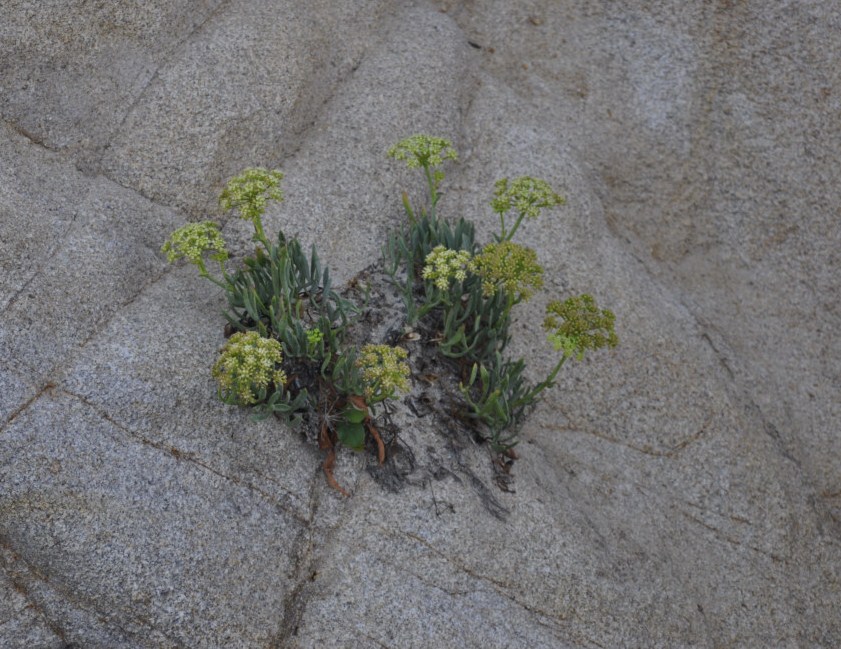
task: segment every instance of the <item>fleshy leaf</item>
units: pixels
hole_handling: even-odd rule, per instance
[[[356,451],[364,451],[365,430],[364,426],[360,423],[345,422],[338,425],[336,429],[337,435],[339,440],[343,445]]]
[[[345,408],[344,415],[345,422],[358,424],[363,422],[367,415],[366,411],[360,410],[352,406]]]

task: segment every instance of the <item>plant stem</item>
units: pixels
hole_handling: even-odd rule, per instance
[[[497,240],[499,242],[505,241],[506,239],[505,223],[504,216],[504,212],[499,212],[500,221],[501,229],[501,233]]]
[[[430,216],[434,222],[436,219],[436,206],[439,196],[437,192],[434,179],[428,165],[423,166],[429,189],[431,202],[430,207]]]
[[[209,280],[224,290],[228,291],[230,286],[217,280],[207,272],[203,265],[199,267],[200,271],[200,276],[201,276]]]
[[[567,358],[564,354],[545,380],[538,384],[534,389],[530,391],[520,399],[515,402],[514,406],[527,405],[534,402],[537,396],[545,389],[554,385],[554,380]]]
[[[513,227],[507,236],[503,235],[502,241],[510,241],[514,234],[517,230],[525,216],[525,212],[521,212]]]
[[[256,216],[252,221],[255,228],[255,234],[253,239],[263,244],[268,253],[271,247],[269,243],[267,238],[264,233],[260,217]]]
[[[403,287],[403,299],[407,312],[407,322],[409,325],[413,325],[418,321],[417,311],[414,304],[413,294],[414,286],[414,278],[411,274],[411,269],[413,265],[413,260],[411,254],[407,266],[407,276],[405,285]]]
[[[203,259],[199,258],[196,264],[199,270],[200,276],[205,278],[216,284],[221,288],[227,291],[229,287],[228,285],[221,282],[212,277],[207,270]],[[224,276],[224,267],[222,267],[223,273]]]

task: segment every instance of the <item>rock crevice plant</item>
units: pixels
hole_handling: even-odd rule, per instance
[[[274,242],[268,238],[261,219],[270,201],[283,201],[281,186],[282,172],[252,167],[230,180],[219,198],[221,207],[252,223],[255,252],[233,271],[227,269],[228,254],[217,224],[210,222],[188,224],[172,233],[162,249],[171,263],[182,257],[197,266],[199,274],[223,289],[227,297],[226,332],[228,339],[211,371],[219,386],[219,397],[227,404],[252,407],[256,419],[274,414],[293,426],[315,417],[320,446],[328,452],[323,466],[330,485],[347,494],[332,475],[336,444],[362,451],[369,438],[377,447],[380,462],[385,461],[383,443],[375,425],[372,407],[409,389],[405,350],[384,346],[377,352],[382,360],[382,372],[377,379],[377,364],[369,361],[365,347],[361,355],[348,340],[348,330],[359,314],[359,307],[333,289],[328,268],[323,267],[314,247],[307,256],[298,240],[279,231]],[[205,262],[209,259],[218,263],[219,274],[210,273]]]
[[[543,180],[526,176],[496,181],[490,205],[499,218],[499,232],[494,235],[494,241],[482,247],[475,241],[475,227],[462,217],[453,224],[439,217],[435,209],[440,199],[439,188],[444,176],[441,166],[445,161],[458,159],[449,141],[417,134],[395,145],[388,154],[422,171],[427,179],[429,210],[421,209],[419,218],[406,194],[402,199],[408,220],[405,228],[391,237],[384,249],[386,269],[404,297],[410,326],[426,317],[437,332],[434,338],[442,355],[457,360],[467,372],[460,386],[467,417],[475,421],[495,451],[511,454],[527,410],[535,405],[543,391],[552,386],[564,362],[571,357],[581,359],[585,351],[618,344],[612,312],[598,309],[589,294],[549,303],[544,324],[551,345],[563,355],[547,376],[534,386],[524,377],[525,361],[508,359],[505,353],[510,337],[511,312],[515,306],[532,298],[543,286],[543,272],[535,251],[511,240],[524,221],[538,218],[543,210],[565,204],[564,199]],[[429,155],[430,151],[446,151],[448,155]]]
[[[314,247],[306,254],[298,240],[279,231],[271,240],[261,221],[269,203],[284,200],[281,171],[251,167],[229,181],[219,197],[220,207],[252,223],[255,252],[233,268],[219,226],[212,222],[190,223],[172,233],[162,249],[171,263],[183,258],[196,266],[200,275],[222,289],[227,297],[225,344],[211,370],[223,402],[252,408],[256,419],[274,415],[294,426],[306,421],[326,454],[322,467],[330,485],[347,495],[332,473],[338,446],[358,451],[373,448],[381,465],[387,457],[379,419],[389,413],[386,403],[411,390],[411,367],[406,349],[376,341],[360,341],[349,334],[361,315],[361,308],[333,288],[328,267],[323,266]],[[401,295],[405,327],[426,332],[425,347],[440,355],[441,363],[455,369],[458,382],[456,411],[497,454],[513,458],[523,420],[570,358],[581,360],[586,352],[617,345],[613,312],[598,308],[589,294],[549,302],[543,326],[558,360],[547,376],[535,385],[525,378],[526,360],[507,357],[513,308],[530,299],[543,287],[543,271],[535,251],[511,240],[523,224],[565,201],[546,181],[525,176],[497,181],[490,204],[500,223],[492,243],[478,244],[473,223],[463,217],[451,222],[437,214],[444,163],[457,161],[457,153],[448,139],[416,134],[392,146],[387,155],[423,172],[428,193],[422,207],[415,209],[405,191],[401,198],[408,219],[402,228],[389,236],[383,249],[383,271]]]

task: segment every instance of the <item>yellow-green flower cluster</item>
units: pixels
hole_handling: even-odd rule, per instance
[[[254,404],[264,399],[271,384],[278,387],[286,382],[286,374],[278,367],[282,361],[282,346],[277,340],[261,337],[256,331],[234,333],[226,343],[217,362],[213,365],[212,374],[218,381],[220,395],[224,401],[245,405]]]
[[[563,302],[557,301],[550,302],[547,306],[543,327],[548,333],[548,338],[557,352],[563,350],[565,357],[576,355],[580,360],[587,349],[595,350],[604,347],[615,347],[619,341],[614,329],[615,315],[610,310],[597,308],[593,296],[584,294],[567,299]]]
[[[312,347],[317,346],[322,341],[324,336],[321,330],[317,328],[313,328],[306,331],[307,340],[309,345]]]
[[[473,259],[475,272],[483,278],[483,291],[486,296],[491,296],[500,288],[519,301],[529,300],[535,290],[543,286],[543,268],[539,265],[535,251],[524,246],[509,241],[487,244],[481,253]]]
[[[520,214],[528,218],[536,218],[542,208],[564,204],[564,199],[553,191],[546,181],[527,176],[523,176],[510,181],[506,178],[500,180],[495,183],[494,197],[491,202],[492,209],[497,213],[504,214],[513,208]]]
[[[452,279],[462,282],[466,279],[468,271],[472,270],[471,255],[468,251],[447,249],[444,245],[438,245],[427,255],[422,273],[422,277],[433,282],[438,289],[445,290],[449,289]]]
[[[394,347],[387,345],[376,345],[370,344],[362,347],[356,365],[361,369],[366,401],[371,404],[393,397],[396,391],[408,392],[410,388],[409,381],[410,369],[406,360],[408,355],[406,350],[400,347]]]
[[[440,166],[445,159],[457,161],[457,154],[449,140],[437,137],[419,134],[405,138],[389,149],[388,156],[400,160],[405,160],[409,168],[415,168],[422,167],[426,168]]]
[[[231,179],[221,194],[219,201],[222,208],[228,210],[235,208],[239,210],[241,218],[254,221],[264,213],[268,200],[283,201],[284,195],[279,185],[284,176],[281,171],[261,168],[248,168],[241,174]]]
[[[167,255],[167,259],[171,263],[178,259],[183,257],[202,268],[203,264],[203,254],[209,251],[214,251],[212,259],[221,263],[228,258],[224,240],[221,235],[218,225],[210,221],[195,223],[190,223],[174,231],[167,242],[163,246],[161,251]]]

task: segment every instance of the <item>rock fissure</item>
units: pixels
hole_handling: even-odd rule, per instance
[[[0,316],[5,315],[14,305],[17,301],[30,287],[33,281],[41,276],[44,271],[36,270],[27,278],[18,290],[14,292],[2,307],[0,307]],[[54,257],[62,247],[63,241],[73,229],[76,221],[76,214],[71,217],[71,221],[67,226],[56,238],[57,243],[50,247],[46,254],[45,258],[49,259]]]
[[[7,539],[0,535],[0,546],[5,552],[0,554],[0,566],[14,589],[22,596],[27,603],[27,607],[33,609],[49,630],[62,641],[66,643],[67,639],[65,632],[61,625],[50,619],[43,607],[31,594],[22,579],[18,578],[7,564],[4,554],[8,553],[14,561],[22,561],[18,554],[12,549]]]
[[[125,433],[138,442],[144,445],[163,452],[177,461],[184,461],[195,465],[223,479],[248,490],[257,495],[290,516],[301,525],[306,526],[311,524],[311,520],[304,516],[293,507],[281,501],[276,497],[249,481],[234,475],[229,474],[214,467],[208,463],[200,459],[193,453],[185,452],[170,444],[152,440],[120,423],[99,406],[83,396],[61,388],[61,393],[82,402],[104,420]],[[296,495],[280,485],[276,485],[291,497]]]
[[[48,146],[45,141],[16,122],[11,121],[7,118],[3,118],[3,123],[16,133],[23,137],[31,144],[50,153],[56,153],[60,150]]]
[[[364,638],[373,642],[382,649],[397,649],[389,645],[385,644],[379,640],[368,634],[359,633],[359,637]]]
[[[301,539],[297,544],[294,585],[285,597],[279,630],[270,644],[271,649],[293,649],[297,646],[295,641],[309,602],[317,590],[318,569],[333,538],[344,523],[351,505],[347,499],[342,499],[339,519],[334,525],[325,527],[319,525],[318,519],[324,487],[320,483],[322,471],[320,467],[310,480],[311,491],[309,516],[311,524],[300,531]],[[327,497],[338,498],[334,492],[329,491]]]
[[[693,433],[681,439],[664,450],[658,450],[649,445],[639,446],[622,440],[600,431],[592,427],[570,419],[569,415],[560,408],[558,409],[570,423],[563,425],[556,425],[552,427],[544,426],[545,429],[557,432],[564,432],[583,433],[614,444],[619,445],[644,455],[657,458],[674,458],[692,444],[700,440],[709,429],[709,425],[714,416],[711,412],[704,424]]]
[[[734,546],[743,547],[768,557],[778,563],[785,563],[786,559],[778,554],[744,543],[737,539],[733,538],[718,528],[703,521],[685,511],[681,510],[681,514],[687,519],[696,524],[712,532],[715,537],[720,540],[728,543]]]
[[[556,614],[545,611],[520,601],[511,591],[512,585],[492,578],[477,572],[439,549],[429,542],[418,535],[411,532],[399,531],[402,535],[425,547],[461,572],[478,581],[491,585],[494,591],[518,606],[534,614],[558,622],[559,618]],[[388,536],[394,536],[391,532],[385,529],[381,528]],[[446,590],[439,585],[434,587]],[[550,627],[555,628],[550,623]]]
[[[115,610],[101,611],[96,603],[86,598],[82,598],[71,586],[57,583],[13,548],[6,537],[0,535],[0,547],[12,556],[13,561],[21,564],[30,578],[39,582],[77,610],[90,614],[100,623],[117,631],[125,638],[135,638],[143,632],[131,631],[117,620],[122,619],[136,625],[140,629],[149,628],[149,622],[144,618],[136,616],[132,610],[122,607],[117,609],[123,617],[113,615]],[[50,630],[63,641],[67,642],[72,635],[71,631],[50,618],[42,606],[31,593],[32,589],[26,585],[27,577],[18,571],[12,576],[12,567],[4,566],[4,570],[9,575],[16,589],[25,596],[42,616]],[[159,629],[154,630],[169,642],[173,648],[186,649],[184,644]]]
[[[52,382],[45,382],[37,391],[37,392],[14,410],[7,419],[0,427],[0,435],[20,416],[45,394],[47,392],[53,390],[56,386],[56,384]]]

